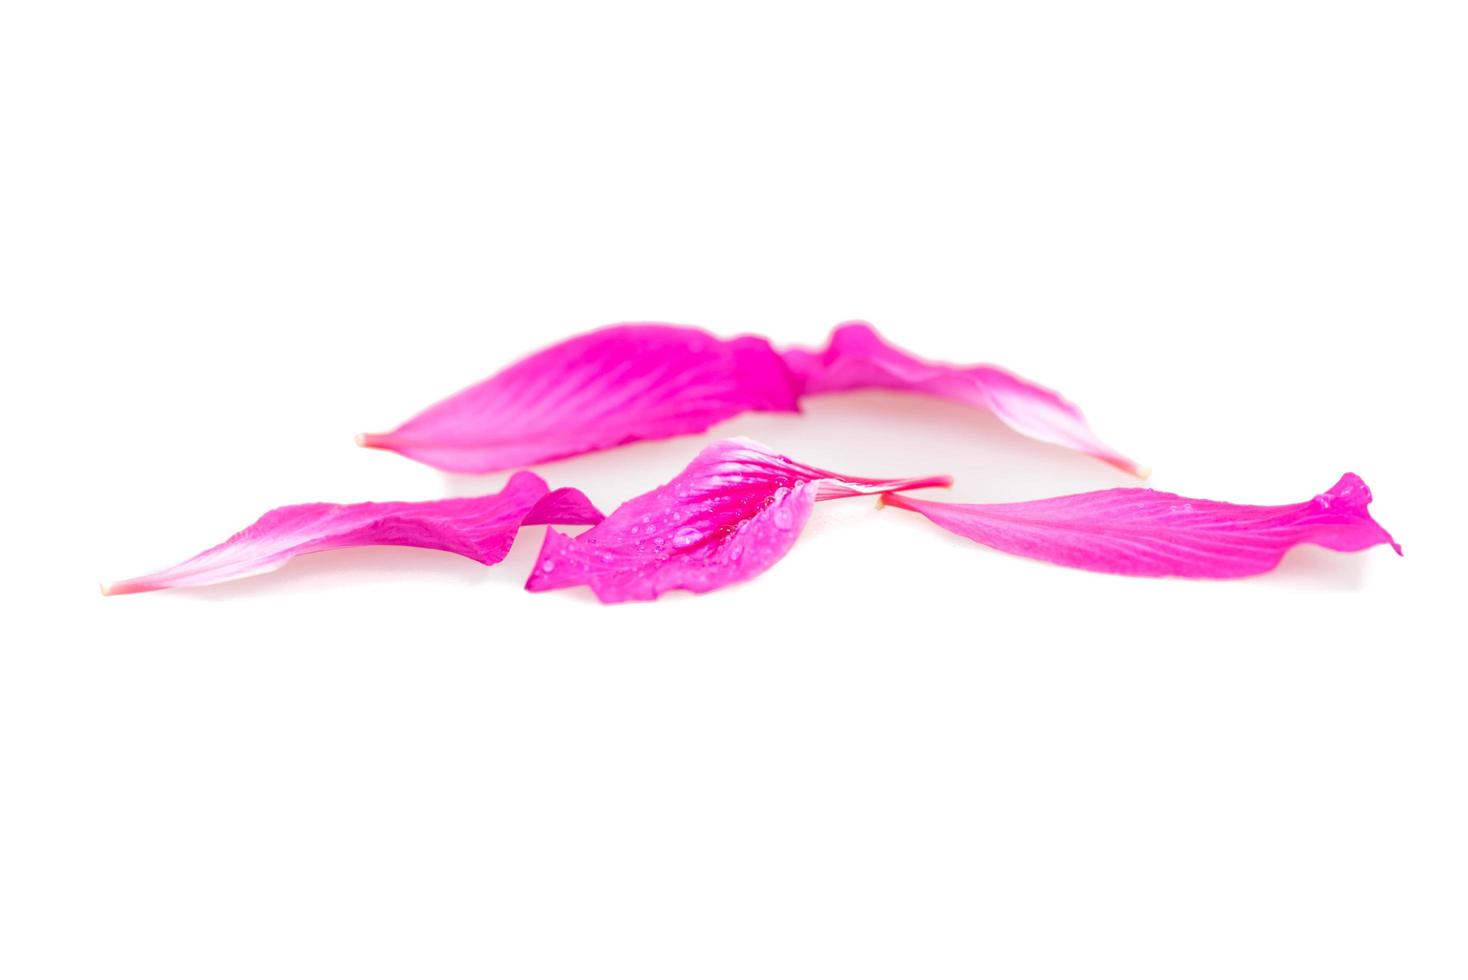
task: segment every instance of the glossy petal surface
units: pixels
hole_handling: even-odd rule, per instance
[[[433,406],[390,433],[359,436],[361,445],[392,450],[444,470],[477,473],[528,465],[633,442],[698,432],[745,411],[795,411],[797,391],[784,363],[765,340],[753,336],[723,340],[697,329],[659,324],[627,324],[600,329],[548,348]]]
[[[600,512],[576,489],[562,489],[547,493],[546,482],[531,472],[516,473],[499,494],[421,502],[336,504],[316,503],[277,508],[221,544],[162,572],[103,586],[104,594],[123,594],[175,587],[207,585],[269,572],[300,554],[371,545],[396,545],[450,551],[492,566],[506,556],[520,527],[527,524],[590,524],[602,518]]]
[[[1014,430],[1033,438],[1083,452],[1144,478],[1148,470],[1110,448],[1093,433],[1080,410],[1058,394],[993,365],[958,366],[923,360],[888,344],[868,323],[854,322],[837,327],[824,350],[812,351],[796,348],[781,353],[804,394],[876,388],[923,393],[990,411]]]
[[[680,589],[701,593],[755,577],[783,557],[800,534],[817,500],[926,486],[948,485],[947,477],[889,481],[847,477],[798,463],[746,439],[712,443],[669,483],[623,504],[597,526],[574,539],[550,530],[526,588],[536,592],[587,584],[604,603],[654,599],[667,590]]]
[[[1251,506],[1188,498],[1144,488],[1123,488],[1013,504],[959,504],[921,500],[895,494],[884,495],[884,502],[919,513],[952,532],[998,550],[1076,568],[1136,576],[1177,576],[1199,578],[1235,578],[1271,571],[1295,545],[1311,544],[1346,553],[1384,544],[1402,550],[1368,512],[1372,492],[1358,476],[1348,473],[1327,491],[1303,503],[1278,506]]]

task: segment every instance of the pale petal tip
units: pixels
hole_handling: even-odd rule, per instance
[[[1136,464],[1132,464],[1131,469],[1135,476],[1141,481],[1147,481],[1150,477],[1154,469],[1150,465]]]
[[[389,435],[381,433],[357,433],[354,438],[355,443],[360,447],[382,449],[389,448]]]
[[[158,590],[163,587],[136,579],[100,583],[99,586],[102,597],[131,594]]]

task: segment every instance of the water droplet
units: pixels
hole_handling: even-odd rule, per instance
[[[690,526],[686,526],[679,529],[672,538],[672,544],[674,547],[681,548],[689,546],[695,543],[700,539],[701,535],[698,529]]]
[[[547,559],[542,562],[540,567],[542,572],[547,573],[547,574],[553,572],[556,566],[554,560],[550,559]]]
[[[792,516],[788,509],[782,507],[774,510],[772,520],[776,527],[786,531],[792,526],[793,520]]]
[[[1315,496],[1314,501],[1323,509],[1330,509],[1331,505],[1331,499],[1324,494]]]

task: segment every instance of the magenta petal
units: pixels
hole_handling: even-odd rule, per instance
[[[795,384],[779,355],[760,337],[723,340],[693,328],[656,324],[627,324],[600,329],[548,348],[433,406],[390,433],[358,436],[361,445],[392,450],[447,471],[479,473],[538,463],[641,440],[695,433],[748,410],[797,411]]]
[[[957,366],[922,360],[885,342],[868,323],[852,322],[837,327],[823,351],[792,348],[781,353],[804,394],[875,388],[924,393],[990,411],[1011,428],[1032,438],[1081,451],[1143,478],[1149,470],[1113,450],[1094,435],[1079,409],[1056,393],[993,365]]]
[[[711,444],[669,483],[623,504],[597,526],[574,539],[550,530],[526,587],[533,592],[588,584],[603,603],[651,599],[673,588],[703,593],[757,576],[783,557],[803,529],[816,500],[948,484],[948,478],[886,481],[847,477],[797,463],[749,440],[738,439]]]
[[[487,565],[499,563],[508,552],[520,527],[525,524],[591,524],[602,516],[578,490],[564,489],[548,493],[545,481],[531,472],[514,473],[501,493],[486,496],[406,503],[308,504],[276,508],[223,543],[163,572],[102,586],[104,595],[124,594],[176,587],[207,585],[264,573],[280,567],[298,554],[374,545],[398,545],[454,552]]]
[[[534,505],[520,523],[525,526],[557,524],[562,525],[594,525],[605,519],[603,515],[580,490],[573,488],[561,488],[545,494]],[[516,474],[517,477],[534,474]]]
[[[1233,578],[1268,572],[1296,545],[1313,544],[1344,553],[1388,543],[1400,554],[1401,548],[1368,513],[1372,492],[1358,476],[1348,473],[1326,492],[1304,503],[1278,506],[1252,506],[1188,498],[1144,488],[1123,488],[1012,504],[959,504],[929,501],[892,494],[884,495],[884,502],[919,513],[952,532],[1005,552],[1088,570],[1139,576],[1178,576],[1198,578]]]

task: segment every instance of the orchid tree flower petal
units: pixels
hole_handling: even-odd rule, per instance
[[[967,504],[932,501],[888,493],[882,502],[921,514],[951,532],[1004,552],[1087,570],[1138,576],[1173,576],[1222,579],[1249,576],[1270,571],[1296,545],[1311,544],[1341,552],[1352,552],[1387,543],[1401,555],[1401,548],[1368,512],[1372,492],[1358,476],[1348,472],[1330,489],[1306,502],[1279,506],[1252,506],[1188,498],[1144,488],[1113,489],[1021,503]]]
[[[638,441],[700,432],[746,411],[794,412],[802,395],[867,388],[920,392],[987,410],[1024,435],[1090,454],[1144,478],[1148,471],[1097,439],[1078,409],[1056,393],[993,365],[956,366],[919,359],[887,343],[867,323],[853,322],[838,327],[823,350],[792,348],[777,352],[767,340],[753,335],[724,340],[692,327],[636,322],[602,328],[549,347],[434,405],[391,432],[358,435],[359,445],[393,451],[444,470],[478,473],[525,466]]]
[[[991,364],[960,366],[924,360],[890,345],[866,322],[850,322],[837,327],[824,349],[815,351],[792,347],[781,353],[804,394],[875,388],[922,393],[990,411],[1011,428],[1032,438],[1083,452],[1145,479],[1150,470],[1110,448],[1092,432],[1082,412],[1059,394]]]
[[[603,516],[580,491],[570,488],[548,492],[546,483],[532,472],[517,472],[497,495],[418,502],[337,504],[315,503],[276,508],[221,544],[165,571],[102,586],[105,596],[179,587],[209,585],[273,571],[297,555],[361,546],[394,545],[450,551],[490,566],[504,560],[520,527],[529,524],[595,524]]]
[[[721,421],[750,410],[797,412],[796,385],[783,361],[765,339],[749,336],[724,341],[696,328],[646,323],[604,327],[545,349],[430,407],[392,432],[357,436],[360,445],[394,451],[446,471],[479,473],[529,465],[632,442],[700,432]]]
[[[597,526],[575,538],[549,530],[526,588],[536,592],[587,584],[604,603],[654,599],[673,588],[702,593],[753,578],[779,561],[795,542],[818,500],[951,484],[947,476],[904,480],[877,480],[844,476],[796,462],[750,440],[736,439],[712,443],[669,483],[624,503]]]

